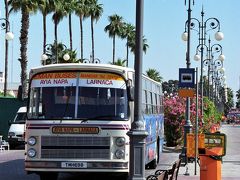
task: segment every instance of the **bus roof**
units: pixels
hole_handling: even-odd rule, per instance
[[[94,70],[106,72],[117,72],[121,74],[126,74],[124,73],[130,72],[134,73],[134,69],[126,67],[108,64],[103,64],[85,63],[60,63],[58,64],[53,64],[42,66],[36,67],[31,69],[30,73],[29,78],[30,79],[36,74],[43,72],[65,71],[84,70]],[[143,74],[143,78],[144,77],[150,81],[151,81],[157,84],[161,85],[161,83],[154,80],[148,77],[147,75]]]
[[[37,67],[31,69],[29,77],[30,79],[36,74],[42,72],[47,72],[62,71],[66,71],[83,70],[96,70],[100,71],[117,72],[123,74],[127,72],[134,72],[134,70],[130,68],[115,65],[105,64],[99,64],[81,63],[66,63],[62,64],[54,64]]]

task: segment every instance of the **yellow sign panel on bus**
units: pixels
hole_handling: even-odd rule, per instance
[[[79,78],[79,86],[84,87],[96,87],[113,88],[117,88],[126,89],[126,84],[124,80],[121,76],[115,74],[109,73],[102,73],[82,72],[63,72],[59,73],[56,72],[52,73],[45,73],[37,74],[33,79],[31,85],[31,87],[48,87],[69,86],[76,86],[78,78]]]

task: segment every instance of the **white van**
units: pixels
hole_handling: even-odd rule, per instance
[[[25,140],[24,139],[25,123],[26,119],[26,112],[27,108],[25,107],[20,107],[15,116],[14,120],[9,122],[10,124],[10,126],[8,134],[8,139],[10,147],[10,148],[14,148],[18,145],[24,144]]]

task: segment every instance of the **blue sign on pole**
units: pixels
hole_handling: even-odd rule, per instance
[[[195,69],[193,68],[179,68],[179,87],[184,88],[194,88],[195,84]]]

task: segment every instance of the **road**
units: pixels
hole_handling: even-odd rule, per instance
[[[8,151],[0,152],[0,180],[16,180],[14,179],[21,180],[40,180],[39,176],[35,174],[31,174],[27,175],[24,170],[24,152],[23,147],[22,149],[16,150],[12,150]],[[96,176],[96,175],[89,174],[83,175],[85,174],[76,174],[60,173],[59,178],[57,179],[61,180],[90,179],[92,180],[103,179],[107,180],[108,179],[120,180],[124,179],[122,177],[114,176],[106,176],[105,174]],[[178,158],[178,154],[174,153],[169,156],[169,153],[165,155],[161,155],[160,160],[159,166],[156,168],[159,169],[166,168],[170,166],[171,166],[172,162]],[[153,174],[155,170],[146,170],[145,172],[146,178],[149,174]]]
[[[221,132],[227,134],[227,145],[226,156],[223,157],[222,170],[222,174],[223,180],[232,179],[230,180],[240,179],[240,171],[239,173],[240,165],[240,156],[239,152],[240,136],[240,125],[222,125]],[[24,150],[12,150],[8,151],[0,152],[0,179],[3,180],[39,180],[38,176],[34,174],[27,175],[24,170]],[[85,179],[89,179],[93,180],[98,179],[112,179],[117,180],[122,178],[120,177],[115,177],[103,175],[102,177],[99,176],[95,177],[90,174],[84,175],[74,174],[60,173],[59,180],[66,180]],[[162,169],[170,166],[178,157],[179,153],[173,152],[166,152],[161,155],[159,164],[157,169]],[[179,179],[194,179],[193,166],[193,165],[189,165],[189,169],[190,175],[189,177],[184,176],[185,171],[186,167],[181,167],[179,174]],[[155,170],[146,170],[145,172],[146,178],[149,174],[153,174]],[[198,173],[196,179],[199,179],[199,170]]]
[[[28,176],[24,170],[24,150],[12,150],[8,151],[0,152],[0,180],[40,180],[39,176],[35,174],[29,174]],[[97,177],[90,174],[82,175],[76,174],[60,173],[58,180],[75,180],[80,179],[79,176],[82,179],[88,179],[93,180],[97,179],[101,176],[100,180],[101,179],[113,179],[113,176],[99,175]],[[122,178],[120,177],[114,177],[115,180],[119,180]]]

